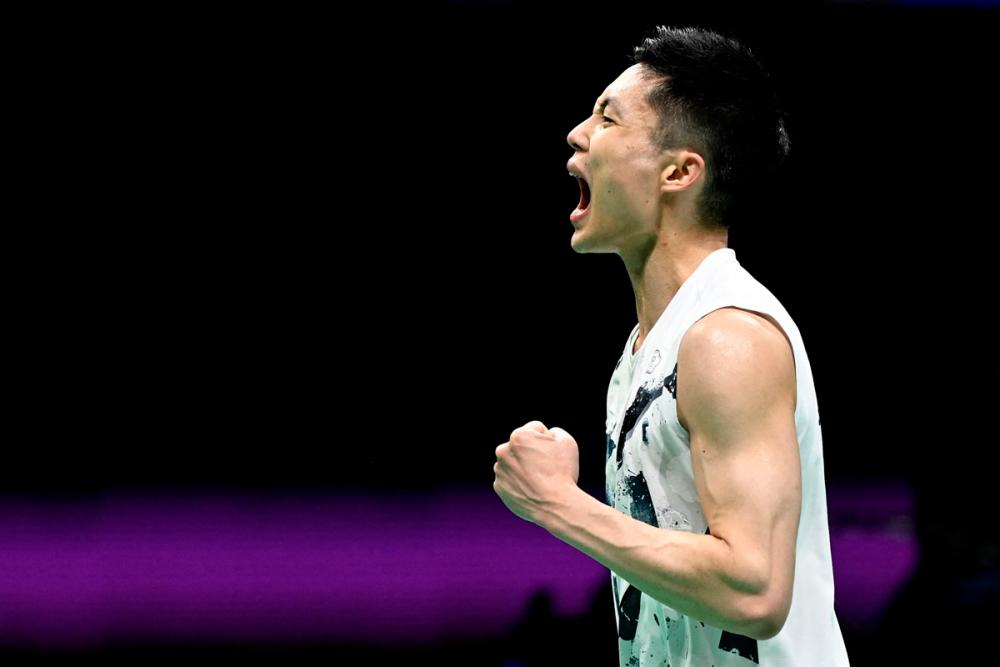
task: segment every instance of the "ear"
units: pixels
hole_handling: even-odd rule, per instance
[[[661,191],[666,192],[678,192],[689,188],[705,175],[705,162],[703,157],[698,153],[688,150],[668,151],[666,164],[661,173]]]

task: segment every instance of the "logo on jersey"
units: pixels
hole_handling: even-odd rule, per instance
[[[652,373],[656,366],[659,364],[661,357],[659,349],[656,349],[653,354],[651,359],[645,371],[646,375]]]

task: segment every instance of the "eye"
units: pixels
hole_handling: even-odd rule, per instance
[[[613,123],[614,121],[610,118],[606,116],[602,116],[602,122],[609,122]]]

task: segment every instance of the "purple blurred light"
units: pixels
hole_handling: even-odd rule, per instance
[[[493,636],[507,632],[535,591],[548,588],[558,614],[580,614],[608,575],[601,566],[539,528],[512,515],[492,493],[447,491],[425,498],[328,497],[270,499],[250,497],[110,497],[90,507],[78,507],[6,502],[0,511],[0,642],[79,647],[117,638],[182,640],[429,641],[466,636]]]
[[[543,530],[512,515],[491,490],[453,490],[415,497],[333,496],[293,497],[213,495],[107,495],[102,501],[76,506],[25,499],[0,502],[0,644],[79,648],[116,640],[326,642],[430,642],[467,637],[501,637],[508,634],[534,594],[546,589],[558,615],[581,615],[608,580],[607,569]],[[875,618],[916,564],[916,546],[906,520],[913,504],[905,487],[829,493],[838,614],[863,623]],[[869,520],[861,527],[837,524],[857,511],[864,510]]]

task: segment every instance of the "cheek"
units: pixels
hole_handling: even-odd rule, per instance
[[[648,195],[632,180],[606,180],[600,188],[599,197],[609,207],[619,211],[638,211],[648,207],[644,204],[648,199]]]
[[[659,199],[656,176],[637,169],[631,173],[635,175],[621,184],[621,197],[627,200],[627,204],[630,209],[647,214],[658,208],[659,204]]]
[[[633,153],[616,155],[614,160],[610,162],[607,172],[601,182],[598,194],[608,200],[615,202],[618,206],[636,210],[646,210],[651,205],[656,203],[655,183],[657,176],[651,172],[650,166],[644,158]]]

